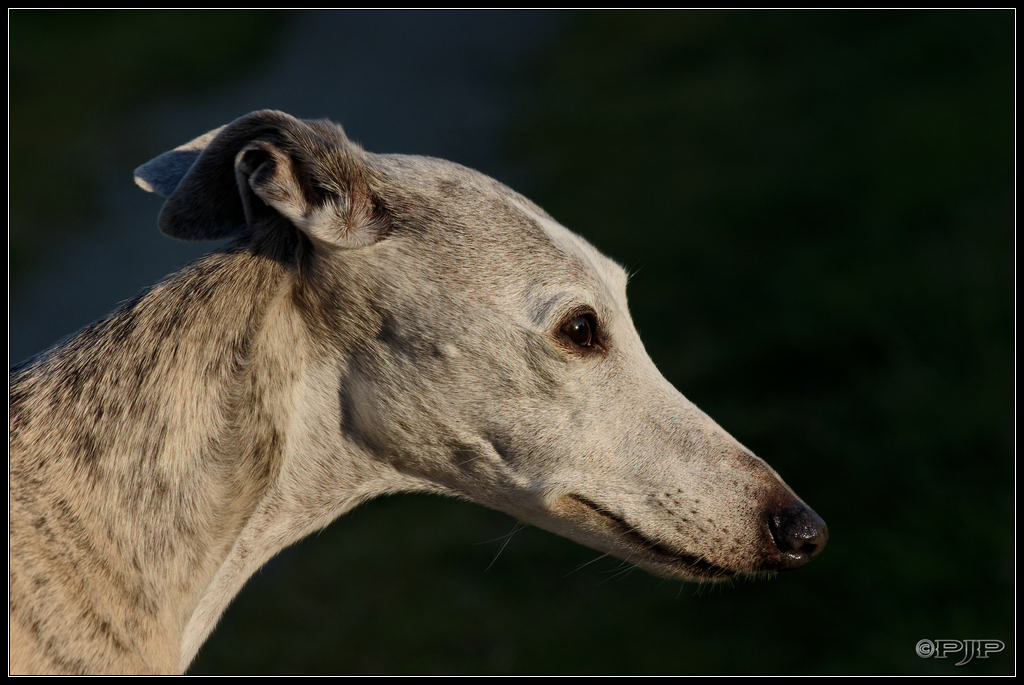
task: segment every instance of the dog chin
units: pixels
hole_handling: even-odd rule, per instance
[[[658,576],[681,580],[717,581],[727,579],[750,572],[746,569],[725,566],[715,563],[700,555],[687,552],[655,540],[646,535],[637,527],[589,498],[576,494],[569,494],[557,497],[552,504],[550,512],[563,522],[571,522],[571,530],[563,526],[555,526],[553,531],[621,559]]]

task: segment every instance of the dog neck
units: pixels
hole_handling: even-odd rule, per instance
[[[229,601],[255,569],[279,550],[367,496],[359,487],[330,493],[334,505],[304,520],[308,506],[287,495],[297,476],[287,463],[287,453],[310,448],[293,438],[298,419],[295,405],[312,402],[305,368],[318,363],[307,354],[302,321],[291,304],[295,266],[243,248],[216,254],[166,280],[61,346],[13,370],[11,377],[11,454],[11,496],[12,522],[33,522],[25,533],[67,570],[56,583],[26,594],[27,610],[60,635],[63,622],[73,626],[84,611],[104,629],[75,637],[89,646],[53,644],[48,660],[69,672],[92,670],[78,655],[91,654],[106,668],[118,662],[128,672],[165,672],[185,668]],[[33,578],[33,568],[24,568],[17,578]],[[70,548],[57,548],[68,538],[78,542]],[[31,479],[36,489],[19,488]]]

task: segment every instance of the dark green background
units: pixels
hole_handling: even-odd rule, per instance
[[[275,560],[251,581],[200,654],[193,673],[488,674],[1004,674],[1015,671],[1014,12],[688,12],[568,12],[534,57],[503,76],[518,95],[499,153],[519,189],[634,272],[630,294],[634,318],[652,356],[670,380],[741,441],[771,463],[830,524],[831,541],[819,560],[795,572],[726,586],[684,585],[631,570],[534,528],[511,533],[513,520],[468,504],[419,496],[391,497],[364,506]],[[286,14],[166,15],[157,23],[151,13],[79,15],[13,13],[10,27],[12,252],[13,285],[39,267],[46,243],[59,239],[69,205],[79,217],[87,203],[89,174],[66,153],[158,97],[196,98],[235,73],[203,68],[223,51],[286,28]],[[915,655],[915,643],[924,638],[1002,639],[1004,652],[963,666]],[[59,202],[45,184],[55,155],[69,157]],[[99,79],[106,96],[82,95],[71,86]],[[73,128],[54,119],[69,106],[83,112]],[[250,76],[275,59],[270,52],[244,65]],[[130,42],[132,60],[118,58]]]

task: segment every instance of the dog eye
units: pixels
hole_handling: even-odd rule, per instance
[[[581,314],[573,317],[564,323],[560,329],[562,336],[574,345],[583,348],[592,348],[595,344],[596,322],[592,314]]]

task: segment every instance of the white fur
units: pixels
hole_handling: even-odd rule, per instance
[[[183,672],[245,581],[274,554],[371,497],[394,492],[427,491],[468,498],[671,578],[705,580],[798,566],[817,554],[826,538],[824,525],[773,472],[669,384],[651,362],[628,316],[625,271],[526,199],[476,172],[441,160],[366,153],[329,122],[302,122],[281,113],[261,111],[216,130],[139,168],[140,185],[168,197],[159,224],[170,235],[192,239],[235,236],[235,245],[183,271],[62,345],[12,370],[11,388],[11,672]]]

